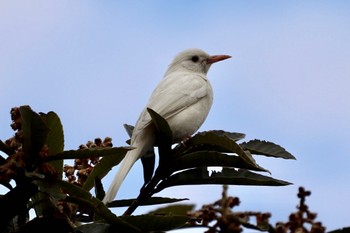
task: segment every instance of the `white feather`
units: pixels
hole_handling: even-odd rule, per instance
[[[154,145],[155,139],[154,127],[151,124],[151,118],[146,109],[150,108],[166,119],[173,133],[174,141],[177,142],[191,135],[197,131],[208,115],[213,99],[213,94],[211,86],[207,79],[206,74],[212,63],[228,58],[230,57],[225,55],[215,56],[211,56],[199,49],[191,49],[178,54],[170,65],[164,77],[153,92],[146,107],[141,114],[135,126],[131,140],[131,146],[137,148],[127,153],[103,200],[104,203],[111,202],[115,197],[121,185],[134,163],[141,157]],[[192,60],[194,56],[198,57],[197,61]]]

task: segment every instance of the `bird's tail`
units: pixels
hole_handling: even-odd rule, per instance
[[[139,157],[141,151],[137,148],[135,148],[135,149],[128,152],[127,153],[124,159],[121,164],[119,169],[114,178],[103,200],[103,203],[107,203],[113,201],[122,183],[133,165]]]

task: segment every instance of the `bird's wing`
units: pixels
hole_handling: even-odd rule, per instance
[[[200,74],[196,74],[180,73],[176,72],[165,77],[159,84],[153,92],[150,98],[146,108],[150,108],[162,116],[166,120],[190,106],[194,104],[204,97],[208,94],[208,90],[211,88],[209,83],[205,76]],[[151,123],[151,118],[146,109],[145,109],[140,116],[135,128],[136,131],[140,131],[146,127]]]

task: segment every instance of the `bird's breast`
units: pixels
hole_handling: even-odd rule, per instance
[[[173,133],[174,142],[178,142],[192,135],[198,130],[205,120],[209,112],[212,105],[213,99],[213,93],[210,84],[208,83],[207,95],[200,99],[195,103],[189,106],[183,110],[167,120],[170,127]]]

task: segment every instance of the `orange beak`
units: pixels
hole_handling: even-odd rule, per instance
[[[215,55],[210,57],[207,59],[207,64],[212,64],[217,62],[220,61],[230,58],[232,57],[228,55]]]

